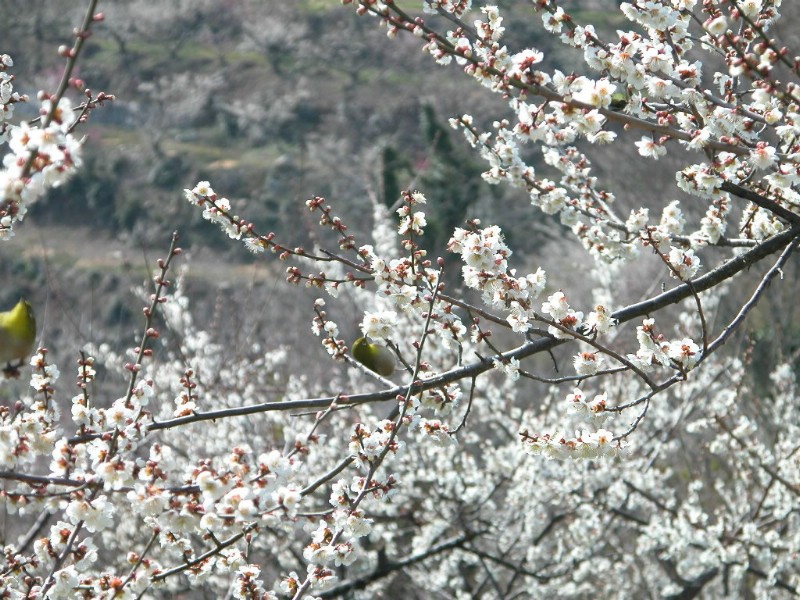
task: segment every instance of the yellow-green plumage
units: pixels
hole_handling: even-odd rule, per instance
[[[9,363],[13,360],[18,360],[22,362],[32,353],[36,334],[36,324],[32,306],[28,301],[21,299],[10,311],[0,312],[0,364]]]
[[[396,361],[394,355],[387,347],[376,344],[370,342],[368,338],[362,337],[354,342],[352,349],[352,354],[355,359],[366,367],[384,377],[389,377],[394,373]]]
[[[622,111],[627,105],[629,101],[629,98],[627,94],[623,92],[616,92],[611,96],[611,100],[609,105],[609,109],[613,111],[618,112]]]

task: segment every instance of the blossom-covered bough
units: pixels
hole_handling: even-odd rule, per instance
[[[547,68],[538,48],[507,48],[500,9],[463,1],[425,0],[423,12],[412,14],[393,1],[347,1],[396,36],[408,32],[441,64],[455,63],[510,108],[510,116],[466,115],[450,120],[488,164],[485,180],[526,190],[534,219],[555,214],[596,262],[595,298],[576,298],[542,268],[520,275],[500,228],[473,218],[454,231],[447,247],[432,257],[419,245],[426,227],[424,191],[403,191],[397,219],[376,205],[372,235],[353,233],[325,199],[314,196],[306,205],[335,237],[336,247],[293,247],[290,233],[262,231],[205,181],[184,192],[187,200],[261,259],[271,252],[288,263],[288,280],[326,293],[309,308],[312,329],[332,358],[330,378],[312,383],[281,346],[233,360],[193,319],[186,296],[167,276],[179,251],[175,237],[147,299],[144,331],[130,361],[100,347],[79,361],[79,392],[68,404],[53,397],[58,370],[41,350],[32,361],[34,394],[3,410],[0,434],[5,506],[30,521],[31,529],[5,541],[2,585],[18,597],[164,597],[179,592],[247,598],[406,597],[788,597],[800,595],[800,415],[792,360],[774,366],[767,384],[755,385],[748,352],[720,351],[788,269],[800,232],[798,205],[799,60],[772,38],[781,2],[664,0],[621,4],[628,27],[609,40],[570,16],[558,2],[531,2],[545,30],[579,53],[586,70],[575,74]],[[12,153],[0,178],[6,238],[30,202],[80,163],[63,90],[44,100],[42,122],[3,126]],[[641,156],[657,161],[674,150],[687,159],[676,175],[676,186],[702,203],[700,210],[671,200],[652,218],[650,205],[623,214],[592,172],[591,152],[605,144],[634,144]],[[395,352],[400,369],[388,380],[368,371],[351,358],[336,316],[346,302],[362,309],[361,333]],[[673,284],[643,300],[620,297],[614,281],[652,256]],[[90,391],[97,359],[128,371],[127,388],[110,406],[96,406]],[[3,57],[2,98],[7,113],[16,101]],[[156,341],[163,343],[168,360],[150,361]],[[153,323],[158,312],[169,326],[163,336]],[[109,97],[87,95],[86,111]],[[572,372],[561,369],[566,351],[572,354]],[[533,148],[542,154],[536,169],[528,157]],[[85,39],[95,8],[76,39]],[[721,308],[722,299],[738,301],[734,310]]]

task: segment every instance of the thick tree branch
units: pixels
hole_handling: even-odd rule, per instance
[[[376,568],[370,573],[339,585],[324,592],[314,594],[320,598],[335,598],[343,596],[355,590],[365,589],[369,585],[398,571],[444,552],[461,547],[467,542],[476,537],[478,533],[473,532],[459,536],[435,546],[424,552],[398,561],[391,561],[381,552]]]
[[[800,215],[786,208],[774,201],[769,199],[754,191],[736,184],[729,181],[724,181],[720,187],[724,191],[751,202],[796,226],[800,225]]]
[[[345,406],[396,399],[398,394],[414,394],[468,378],[473,378],[495,367],[492,358],[484,358],[473,363],[444,372],[435,377],[415,382],[410,386],[406,384],[377,392],[288,401],[270,402],[214,411],[202,412],[150,424],[147,432],[171,429],[192,423],[267,412],[324,409],[336,401],[339,406]],[[800,225],[785,231],[766,240],[756,247],[732,259],[706,274],[647,300],[628,306],[613,313],[612,318],[621,323],[651,314],[670,305],[678,303],[692,295],[709,289],[751,267],[767,256],[781,250],[800,234]],[[502,359],[523,359],[536,354],[549,351],[571,340],[545,337],[528,341],[516,348],[502,354]],[[101,437],[107,433],[95,433],[70,438],[70,444],[83,443]]]

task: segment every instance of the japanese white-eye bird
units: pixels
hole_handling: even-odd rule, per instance
[[[371,370],[384,377],[389,377],[394,373],[396,362],[395,356],[390,349],[384,346],[373,343],[367,337],[361,337],[354,342],[352,348],[352,356],[359,362]]]
[[[25,360],[32,353],[36,334],[36,324],[33,309],[30,303],[26,299],[21,299],[10,311],[0,312],[0,364],[7,363],[6,373],[15,371]],[[18,365],[12,366],[11,361],[16,359],[20,361]]]
[[[623,92],[616,92],[612,94],[610,103],[608,108],[615,112],[619,112],[623,110],[627,105],[629,101],[629,98],[627,94]]]

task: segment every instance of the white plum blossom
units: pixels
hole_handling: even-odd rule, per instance
[[[397,325],[397,314],[393,311],[383,311],[381,312],[366,312],[361,323],[361,332],[366,336],[376,340],[383,340],[391,338]]]
[[[504,273],[507,268],[507,260],[511,254],[510,250],[505,244],[499,227],[492,226],[476,232],[470,232],[460,228],[456,230],[447,247],[453,252],[461,254],[462,259],[467,266],[478,271],[484,271],[495,274]]]
[[[671,247],[669,254],[669,261],[670,265],[673,270],[672,275],[683,281],[693,278],[700,268],[700,259],[696,255],[692,249],[687,249]]]
[[[114,505],[108,501],[107,496],[99,496],[90,502],[87,500],[74,500],[70,502],[65,511],[65,515],[69,518],[73,525],[82,522],[87,530],[91,532],[100,531],[111,526],[113,522],[113,515],[115,511]]]
[[[411,212],[409,206],[405,205],[397,210],[401,218],[400,224],[398,228],[398,233],[401,235],[406,235],[412,233],[418,236],[423,235],[424,231],[424,228],[427,224],[424,212],[419,211],[415,212]]]
[[[687,338],[670,342],[667,351],[668,356],[682,367],[687,370],[691,369],[701,357],[701,350],[693,340]]]
[[[562,432],[547,433],[540,435],[532,435],[528,434],[523,436],[523,447],[526,452],[533,455],[542,455],[547,458],[554,459],[597,459],[622,456],[626,454],[628,448],[626,444],[615,440],[614,435],[610,430],[600,429],[594,432],[588,431],[579,431],[573,438],[568,438]]]
[[[661,218],[660,225],[667,233],[674,235],[678,235],[682,234],[686,221],[680,206],[680,202],[678,200],[674,200],[663,209]]]
[[[724,15],[720,15],[715,18],[710,20],[705,23],[705,28],[711,35],[716,36],[722,35],[728,29],[728,25],[727,20]]]
[[[515,358],[505,359],[495,358],[493,360],[493,364],[495,369],[503,373],[513,381],[517,380],[519,377],[519,360]]]
[[[610,104],[612,95],[616,89],[615,85],[605,79],[602,79],[594,81],[584,77],[579,77],[573,84],[574,91],[573,96],[574,100],[600,108],[606,108]]]
[[[657,160],[661,157],[665,156],[667,151],[665,146],[656,142],[651,137],[643,136],[639,141],[635,142],[637,148],[640,155],[649,158]]]
[[[586,319],[585,323],[590,329],[595,331],[599,334],[604,334],[609,332],[614,325],[614,320],[606,307],[602,305],[597,305],[594,311],[590,312]]]
[[[741,12],[748,17],[753,18],[757,16],[761,12],[763,5],[763,0],[745,0],[738,4],[738,7]]]
[[[551,316],[555,320],[561,320],[567,316],[570,309],[566,296],[561,290],[548,297],[547,301],[542,304],[542,312]]]
[[[776,152],[775,148],[762,142],[762,143],[757,144],[756,148],[751,152],[750,161],[755,168],[763,170],[771,168],[777,162]]]
[[[570,406],[573,411],[586,419],[601,423],[608,419],[610,415],[606,410],[608,402],[607,393],[604,392],[596,395],[592,399],[587,398],[579,388],[575,388],[572,393],[568,394],[566,400],[570,402]]]
[[[590,376],[596,374],[603,364],[603,357],[595,352],[583,352],[576,354],[573,358],[573,365],[577,374],[584,376]]]
[[[560,33],[564,22],[566,18],[563,8],[559,6],[553,11],[542,11],[542,19],[545,29],[551,33]]]

